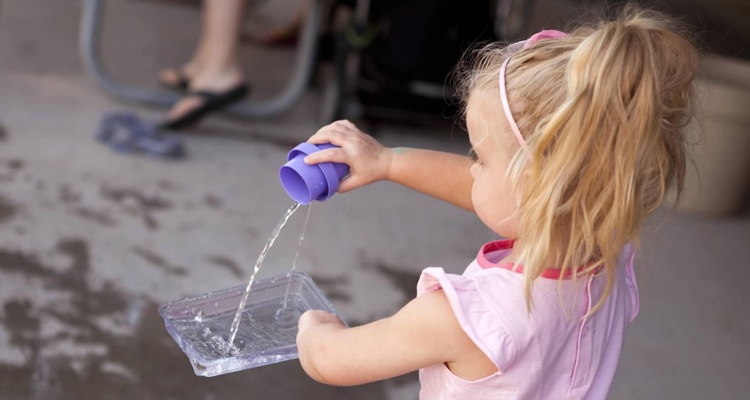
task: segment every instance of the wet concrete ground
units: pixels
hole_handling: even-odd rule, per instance
[[[156,308],[164,302],[245,283],[267,236],[290,203],[276,182],[275,172],[287,146],[227,138],[205,148],[213,155],[205,155],[191,142],[191,160],[181,164],[115,155],[89,139],[99,111],[87,110],[95,101],[82,101],[82,108],[69,108],[64,99],[87,85],[81,82],[57,91],[39,84],[38,104],[55,126],[72,114],[86,121],[66,137],[46,135],[50,127],[35,125],[37,111],[23,112],[31,103],[14,101],[12,105],[2,104],[5,138],[0,151],[0,223],[2,227],[0,251],[0,371],[0,399],[99,399],[103,398],[176,399],[234,398],[255,393],[257,398],[272,399],[307,398],[387,398],[402,389],[414,393],[414,376],[356,388],[334,388],[318,384],[307,378],[296,361],[211,379],[196,377],[187,359],[167,333]],[[415,258],[426,261],[425,252],[440,253],[441,242],[425,247],[418,244],[441,239],[420,237],[420,230],[433,230],[442,223],[465,229],[480,227],[468,214],[461,213],[408,227],[409,221],[398,222],[398,205],[376,208],[360,194],[359,200],[341,196],[325,204],[314,205],[298,268],[309,273],[352,325],[387,315],[412,296],[417,274]],[[291,265],[303,217],[297,214],[268,256],[261,278],[285,273]],[[0,77],[5,93],[18,100],[36,82],[10,83]],[[401,203],[426,219],[436,211],[423,209],[417,196]],[[398,188],[391,186],[382,193],[370,192],[381,203]],[[90,87],[83,96],[100,97]],[[352,241],[352,230],[362,235]],[[412,254],[411,245],[421,249]]]
[[[332,388],[310,381],[295,361],[213,378],[196,377],[187,359],[167,333],[156,308],[165,302],[245,283],[264,241],[290,203],[278,184],[276,172],[288,149],[315,131],[320,94],[312,89],[295,109],[279,121],[230,121],[214,117],[186,137],[190,157],[181,163],[115,154],[91,140],[101,114],[126,108],[154,118],[159,112],[118,103],[106,97],[84,76],[77,57],[75,39],[80,3],[72,0],[3,0],[0,9],[0,398],[4,400],[133,399],[375,399],[414,400],[419,387],[413,375],[355,388]],[[750,221],[746,216],[719,220],[675,214],[665,222],[656,219],[647,228],[639,261],[642,311],[628,338],[611,399],[671,399],[744,398],[750,389],[750,319],[746,310],[750,297],[747,285],[750,260]],[[413,296],[419,271],[426,266],[440,266],[459,273],[474,256],[479,246],[493,237],[474,216],[385,182],[314,205],[297,268],[310,274],[350,324],[360,324],[390,314]],[[115,17],[108,26],[105,52],[114,71],[131,81],[150,85],[159,67],[179,64],[190,50],[198,15],[194,8],[142,1],[112,0],[108,12]],[[385,144],[465,151],[462,130],[448,122],[444,127],[420,128],[385,124],[374,127]],[[292,56],[288,50],[248,48],[244,55],[255,97],[270,96],[282,83]],[[290,266],[304,217],[297,213],[271,252],[260,278],[286,273]]]

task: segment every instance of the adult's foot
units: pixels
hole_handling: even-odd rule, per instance
[[[161,85],[174,90],[186,90],[189,88],[191,79],[196,75],[197,68],[190,63],[188,63],[179,68],[171,68],[160,71],[158,78],[158,80]]]
[[[162,126],[172,129],[181,129],[196,123],[207,114],[227,106],[240,100],[247,94],[247,88],[243,75],[237,67],[226,71],[201,71],[191,80],[188,93],[177,102],[168,113],[165,121]]]

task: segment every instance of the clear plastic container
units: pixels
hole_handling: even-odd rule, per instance
[[[296,344],[297,322],[302,313],[311,309],[327,311],[336,314],[335,310],[308,274],[297,272],[255,282],[252,286],[233,346],[228,343],[230,328],[246,286],[239,286],[171,302],[160,306],[159,311],[165,321],[166,329],[188,357],[197,375],[209,377],[299,358]],[[286,309],[282,312],[284,300],[291,279]]]

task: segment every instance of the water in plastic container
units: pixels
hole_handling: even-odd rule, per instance
[[[245,286],[240,286],[168,303],[161,306],[159,310],[164,319],[167,330],[188,357],[197,375],[209,377],[298,358],[296,343],[297,322],[301,314],[310,309],[315,309],[336,313],[334,308],[307,274],[298,272],[282,275],[253,283],[234,342],[230,344],[228,328],[234,319],[237,304],[245,293]],[[289,291],[286,308],[283,307],[288,287]]]

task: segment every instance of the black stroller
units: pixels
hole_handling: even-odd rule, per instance
[[[352,0],[335,2],[329,23],[333,47],[332,56],[333,74],[326,84],[321,115],[322,123],[343,118],[362,118],[396,120],[400,122],[421,122],[438,116],[449,117],[455,114],[456,103],[447,80],[452,70],[465,50],[477,42],[512,39],[528,24],[536,0],[400,0]]]

